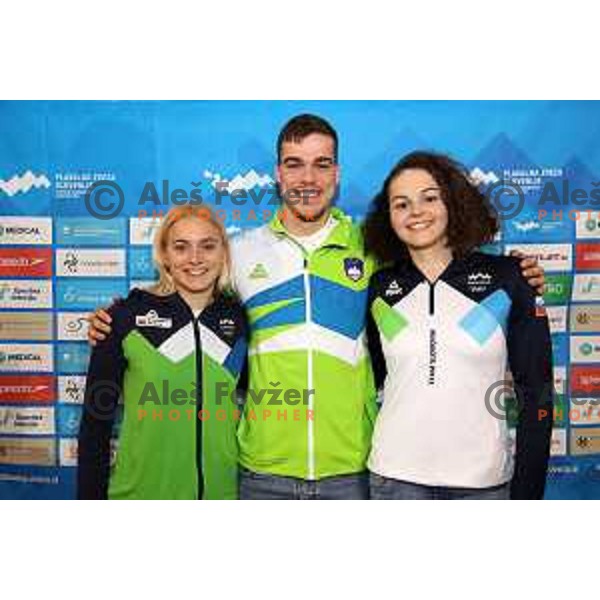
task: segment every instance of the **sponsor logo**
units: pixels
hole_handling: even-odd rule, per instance
[[[219,328],[222,334],[227,338],[234,338],[236,331],[236,325],[234,320],[230,318],[221,318],[219,321]]]
[[[577,332],[595,332],[600,331],[600,305],[572,305],[571,309],[570,326],[572,331]]]
[[[565,429],[558,429],[554,428],[552,431],[551,443],[550,452],[552,456],[563,456],[567,454],[567,433]]]
[[[571,426],[600,425],[600,398],[571,398],[569,414],[570,422]]]
[[[541,228],[541,224],[539,221],[529,220],[525,220],[521,221],[516,221],[512,224],[516,230],[522,233],[527,233],[531,231],[536,231]]]
[[[153,242],[155,234],[161,223],[160,219],[152,217],[142,217],[140,218],[130,218],[129,225],[130,243],[133,245],[151,245]]]
[[[591,243],[581,244],[576,244],[576,269],[581,270],[596,270],[600,269],[600,243]]]
[[[580,213],[580,217],[576,222],[576,236],[578,239],[585,238],[600,238],[600,212],[585,211]]]
[[[257,263],[253,268],[248,277],[251,279],[263,279],[268,278],[269,275],[265,267],[262,263]]]
[[[583,455],[600,453],[600,428],[588,428],[584,429],[578,428],[571,431],[570,450],[572,455]]]
[[[570,341],[570,348],[571,362],[576,363],[591,363],[600,362],[600,336],[571,336]]]
[[[57,334],[59,340],[72,341],[78,340],[86,342],[89,325],[87,318],[87,313],[69,312],[64,313],[58,313],[57,318]]]
[[[57,370],[61,373],[85,373],[87,370],[90,351],[87,343],[64,343],[57,346]]]
[[[52,277],[52,250],[49,248],[24,248],[20,249],[8,248],[0,248],[0,276],[7,277],[27,277],[31,276],[40,277]]]
[[[54,380],[52,376],[42,375],[24,375],[12,376],[4,375],[0,377],[0,403],[10,403],[53,402],[55,398]]]
[[[546,304],[551,305],[566,305],[570,299],[571,293],[571,287],[572,281],[570,275],[554,274],[548,274],[546,277],[546,283],[544,297]]]
[[[32,435],[50,435],[54,434],[54,408],[8,407],[0,407],[0,434],[19,435],[19,434]]]
[[[57,426],[60,437],[77,437],[79,431],[82,413],[82,406],[70,404],[59,404],[57,407]]]
[[[86,381],[86,376],[69,375],[67,376],[58,376],[58,394],[59,402],[78,404],[83,404],[84,400]]]
[[[544,299],[540,296],[536,296],[535,299],[535,316],[538,317],[546,317],[547,315],[547,311],[545,305]]]
[[[571,386],[571,393],[579,393],[585,395],[589,395],[593,394],[597,395],[600,390],[600,367],[591,367],[575,366],[571,368],[570,378]]]
[[[566,331],[567,323],[567,306],[559,306],[557,307],[546,307],[547,314],[551,333],[563,333]]]
[[[356,258],[344,258],[344,269],[346,274],[348,278],[355,282],[359,281],[363,277],[364,273],[364,263],[362,259]]]
[[[125,249],[86,250],[74,249],[58,249],[56,252],[57,268],[57,275],[68,277],[95,276],[100,277],[121,276],[125,276]]]
[[[562,220],[541,218],[538,210],[526,209],[522,214],[505,222],[507,241],[522,242],[528,242],[532,240],[539,241],[560,241],[565,239],[565,233],[566,229]]]
[[[51,438],[47,439],[41,439],[22,437],[20,438],[0,438],[0,464],[21,465],[50,466],[56,466],[56,448],[55,439]]]
[[[121,279],[83,279],[79,280],[67,279],[58,279],[56,287],[56,302],[58,310],[81,309],[87,309],[92,310],[99,306],[108,306],[118,297],[125,297],[127,294],[127,285],[125,280]]]
[[[0,280],[0,308],[4,309],[19,308],[52,308],[52,282],[48,280]]]
[[[132,279],[149,280],[157,280],[157,275],[152,256],[152,248],[142,247],[132,247],[129,251],[129,266],[130,276]]]
[[[61,438],[59,441],[59,461],[61,467],[76,467],[78,463],[78,440],[75,438]]]
[[[147,314],[143,315],[136,315],[136,326],[141,327],[153,327],[157,328],[168,329],[172,327],[172,319],[160,317],[155,310],[150,310]]]
[[[554,388],[557,394],[562,395],[566,393],[566,367],[555,367],[553,371],[554,379]]]
[[[0,372],[20,371],[33,372],[31,371],[46,372],[53,372],[53,363],[52,346],[49,344],[0,344]]]
[[[33,245],[42,244],[47,245],[52,243],[52,220],[48,217],[30,217],[2,216],[0,226],[0,244],[9,245]]]
[[[564,365],[568,363],[569,340],[569,336],[565,334],[553,334],[552,337],[552,344],[553,360],[555,365]]]
[[[595,301],[600,300],[600,273],[596,273],[594,274],[575,274],[573,281],[573,288],[572,299],[575,301]]]
[[[384,295],[387,297],[392,297],[403,294],[403,289],[398,283],[396,280],[392,280],[388,286],[386,290]]]
[[[526,255],[537,259],[541,266],[547,271],[570,271],[572,267],[572,248],[571,244],[554,244],[536,245],[529,244],[525,245],[507,245],[506,250],[507,254],[514,250],[518,250]]]
[[[95,218],[87,217],[59,217],[56,224],[57,232],[57,243],[61,245],[94,246],[126,245],[126,221],[122,218],[114,218],[108,223]]]
[[[491,274],[484,272],[475,272],[477,273],[472,273],[468,275],[468,284],[473,286],[478,285],[488,286],[492,282],[493,278]]]
[[[579,470],[579,465],[571,463],[561,464],[554,464],[550,463],[548,467],[548,478],[557,481],[573,480],[578,477],[580,469]]]
[[[34,312],[0,312],[0,338],[5,340],[46,341],[52,340],[53,335],[52,326],[52,317],[51,313]]]

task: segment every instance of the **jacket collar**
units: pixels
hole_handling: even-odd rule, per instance
[[[337,220],[335,227],[322,245],[322,247],[327,246],[332,246],[346,248],[350,247],[353,233],[353,225],[349,216],[345,214],[342,210],[335,206],[330,208],[330,213],[333,218]],[[278,210],[275,215],[268,224],[270,230],[279,237],[289,237],[289,233],[286,229],[280,217],[281,210]]]

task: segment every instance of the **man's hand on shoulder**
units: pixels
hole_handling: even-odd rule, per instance
[[[105,309],[101,308],[88,316],[89,327],[88,332],[88,341],[91,346],[95,346],[99,342],[105,340],[112,330],[111,324],[112,319],[108,312]]]
[[[539,264],[536,258],[526,256],[521,252],[517,250],[511,250],[510,255],[521,259],[520,264],[523,276],[526,278],[529,285],[534,288],[536,292],[539,296],[543,295],[545,288],[545,271]]]

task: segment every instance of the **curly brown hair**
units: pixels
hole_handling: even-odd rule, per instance
[[[366,249],[383,262],[392,262],[408,257],[407,247],[397,236],[391,226],[389,200],[389,189],[392,181],[404,171],[410,169],[420,169],[428,172],[440,187],[442,199],[448,211],[448,225],[447,232],[448,244],[454,256],[459,258],[481,245],[492,241],[499,227],[496,213],[483,194],[470,180],[467,171],[462,165],[446,155],[422,151],[417,151],[404,156],[395,166],[387,176],[380,191],[372,200],[363,228]]]

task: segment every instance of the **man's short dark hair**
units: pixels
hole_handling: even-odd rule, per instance
[[[338,159],[338,138],[337,133],[331,124],[324,119],[318,116],[310,114],[302,114],[294,117],[287,122],[280,131],[277,142],[277,157],[278,165],[281,161],[281,153],[283,142],[300,142],[310,135],[315,133],[324,135],[332,138],[334,143],[334,157],[336,164]]]

